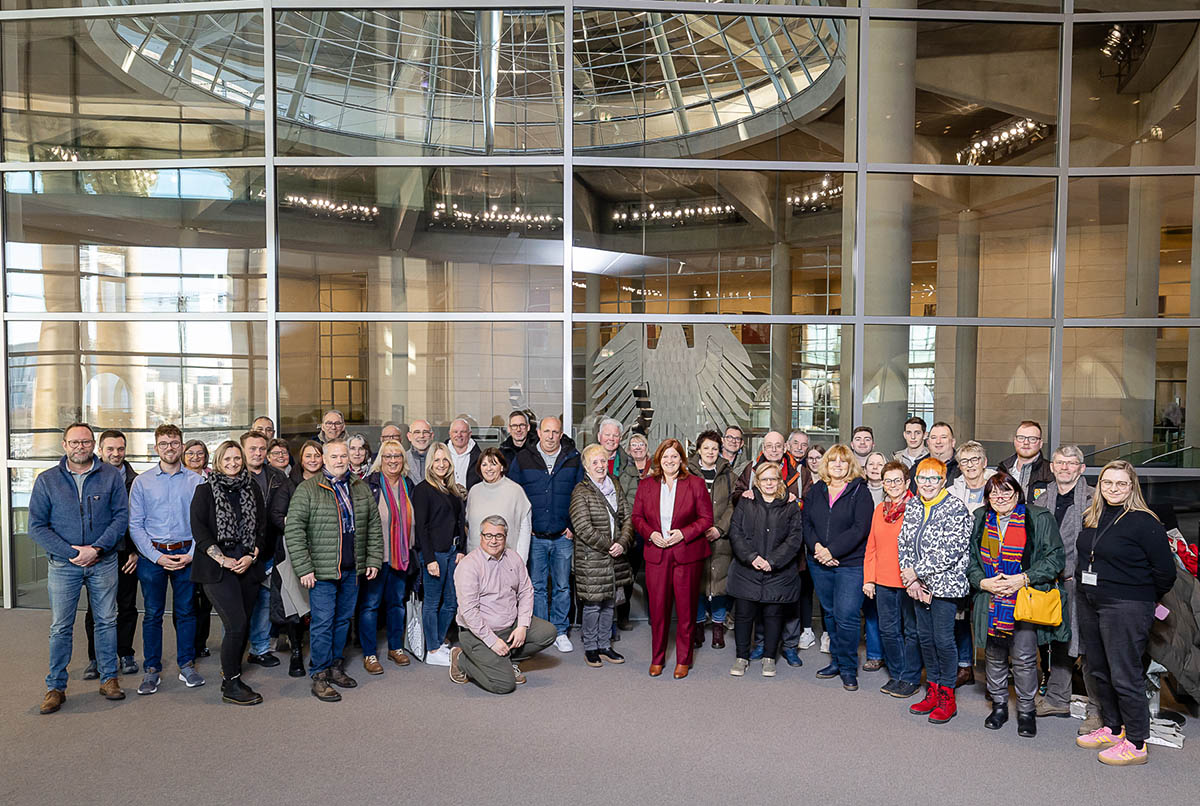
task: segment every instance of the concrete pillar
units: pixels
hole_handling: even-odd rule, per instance
[[[791,426],[791,390],[793,370],[791,362],[794,354],[790,324],[771,324],[770,329],[770,427],[786,435]],[[771,315],[791,315],[792,282],[790,245],[781,242],[773,245],[771,257]]]
[[[890,20],[873,22],[867,62],[871,97],[879,102],[867,104],[867,156],[873,161],[903,163],[912,161],[915,91],[916,23]],[[877,315],[907,315],[910,310],[912,250],[912,178],[906,175],[880,175],[871,178],[869,197],[870,214],[865,250],[871,275],[865,286],[865,313]],[[909,327],[876,325],[865,328],[863,378],[864,422],[873,427],[881,444],[890,444],[901,431],[907,415]]]
[[[956,315],[962,317],[979,316],[980,252],[980,213],[967,208],[959,213],[957,236],[957,298]],[[978,329],[974,327],[959,327],[955,335],[954,400],[954,426],[964,433],[975,434],[975,427],[978,350]]]
[[[1162,216],[1159,180],[1155,177],[1135,177],[1130,180],[1128,231],[1127,235],[1126,316],[1154,318],[1158,315],[1159,275]],[[1156,328],[1125,328],[1122,333],[1123,345],[1119,375],[1124,381],[1124,396],[1121,402],[1122,435],[1127,439],[1139,442],[1152,442],[1156,413],[1155,408]],[[1148,153],[1162,148],[1160,143],[1154,141],[1133,145],[1132,165],[1158,165],[1157,154]]]

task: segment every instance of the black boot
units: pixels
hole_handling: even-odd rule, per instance
[[[1018,736],[1028,738],[1035,737],[1037,733],[1036,720],[1036,711],[1023,712],[1017,712]]]
[[[222,680],[222,701],[229,703],[246,706],[255,705],[263,702],[262,696],[252,690],[242,682],[241,677],[237,676],[229,680]]]
[[[985,727],[992,730],[998,730],[1009,720],[1009,712],[1007,702],[1002,703],[993,703],[991,713],[985,720]]]
[[[293,645],[288,674],[292,677],[296,678],[305,676],[306,671],[301,650],[298,645]]]

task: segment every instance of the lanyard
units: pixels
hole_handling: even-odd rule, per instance
[[[1126,512],[1122,512],[1107,526],[1102,530],[1098,531],[1095,539],[1092,545],[1089,557],[1089,564],[1088,568],[1089,572],[1093,569],[1096,548],[1101,539],[1112,527],[1116,525]]]

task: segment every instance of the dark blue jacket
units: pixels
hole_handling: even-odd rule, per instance
[[[534,437],[517,454],[509,469],[509,476],[523,488],[532,508],[531,520],[534,536],[559,535],[570,527],[569,508],[573,490],[585,478],[579,452],[562,444],[552,472],[547,474],[545,461],[537,448],[538,440]]]
[[[874,502],[864,479],[858,478],[850,482],[830,508],[828,487],[824,481],[816,481],[804,497],[803,506],[805,543],[811,555],[816,543],[821,543],[842,566],[862,566],[874,511]]]
[[[93,455],[93,468],[84,479],[82,501],[68,468],[65,455],[56,467],[41,473],[35,481],[28,507],[29,534],[52,558],[67,561],[79,555],[72,545],[93,545],[103,553],[114,550],[125,535],[128,525],[128,503],[123,470],[104,463]]]

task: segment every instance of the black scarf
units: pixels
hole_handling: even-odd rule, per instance
[[[254,482],[244,467],[238,474],[230,476],[220,472],[213,472],[208,481],[212,488],[216,515],[217,543],[225,553],[238,545],[246,556],[254,552],[255,545],[256,510],[252,487]],[[230,503],[231,493],[238,495],[240,512],[235,513]]]

